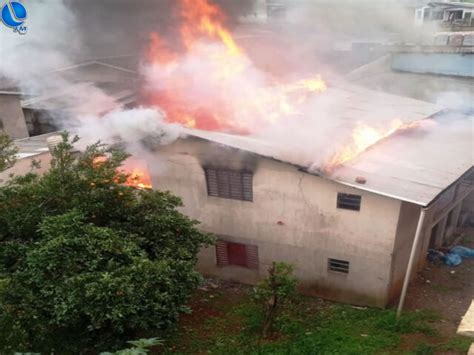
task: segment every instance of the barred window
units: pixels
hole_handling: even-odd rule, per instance
[[[328,261],[328,270],[346,274],[349,273],[349,268],[350,264],[349,261],[335,259],[329,258]]]
[[[219,197],[247,201],[253,201],[253,193],[252,184],[253,176],[252,172],[243,170],[241,171],[226,169],[221,169],[206,167],[204,167],[207,186],[207,191],[209,196]]]
[[[359,195],[350,194],[342,193],[338,193],[337,198],[337,208],[347,209],[351,210],[358,211],[360,210],[361,202],[361,196]]]
[[[258,247],[254,245],[250,245],[225,241],[223,240],[217,240],[216,245],[216,251],[217,265],[221,267],[231,265],[235,265],[245,267],[251,269],[258,269]]]

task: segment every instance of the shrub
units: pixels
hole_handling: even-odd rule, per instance
[[[267,337],[271,329],[276,316],[282,305],[294,299],[296,292],[297,281],[293,274],[293,266],[283,262],[273,262],[268,271],[269,276],[260,283],[254,290],[253,296],[254,300],[257,304],[261,305],[264,315],[262,327],[262,333],[263,337]]]
[[[10,167],[14,164],[17,151],[17,148],[13,144],[13,143],[9,137],[1,132],[0,133],[0,172]]]
[[[201,277],[193,270],[200,247],[211,242],[211,238],[195,229],[197,222],[181,214],[177,209],[181,204],[180,199],[166,192],[140,190],[121,184],[128,176],[116,172],[126,155],[122,152],[98,143],[90,147],[78,158],[72,152],[72,142],[65,134],[63,143],[55,150],[51,169],[44,176],[30,175],[13,179],[0,192],[0,344],[4,350],[70,353],[116,348],[124,344],[121,339],[132,338],[138,333],[151,329],[159,332],[173,325]],[[96,157],[107,154],[109,159],[99,165],[94,163]]]

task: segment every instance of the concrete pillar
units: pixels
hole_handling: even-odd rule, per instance
[[[4,93],[0,93],[0,118],[2,129],[8,135],[13,139],[27,138],[29,135],[27,127],[21,106],[19,94]]]
[[[457,228],[460,215],[462,206],[462,200],[453,210],[452,218],[451,223],[451,227],[452,225],[455,230]]]
[[[443,238],[444,240],[446,226],[447,222],[447,217],[449,216],[445,215],[438,223],[438,225],[436,233],[436,240],[435,245],[436,247],[440,247],[443,243]]]

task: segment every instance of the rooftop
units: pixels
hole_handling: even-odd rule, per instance
[[[342,126],[354,121],[354,117],[361,118],[363,122],[378,122],[395,117],[402,117],[407,121],[427,119],[426,124],[422,127],[389,136],[336,169],[329,175],[324,175],[313,165],[314,151],[312,156],[308,156],[307,151],[295,151],[295,146],[290,144],[278,144],[270,139],[190,129],[184,130],[187,135],[199,138],[295,165],[309,172],[342,184],[424,206],[428,205],[439,194],[473,166],[474,152],[473,115],[469,113],[441,111],[439,107],[420,101],[389,95],[349,86],[348,89],[334,88],[327,91],[333,91],[332,97],[339,96],[338,108],[334,113],[333,119]],[[376,101],[391,109],[384,111],[383,115],[372,107]],[[355,181],[358,176],[366,177],[366,184],[359,184]],[[397,112],[397,116],[393,116],[393,112]]]
[[[342,184],[424,206],[428,204],[462,175],[473,166],[474,147],[473,142],[473,116],[445,114],[432,119],[433,123],[429,129],[418,132],[396,134],[381,141],[352,160],[339,167],[330,175],[325,176],[307,164],[303,157],[286,150],[282,147],[271,143],[250,137],[239,136],[215,132],[188,129],[184,130],[187,135],[199,138],[295,165],[312,173]],[[358,184],[355,179],[360,176],[366,179],[366,184]]]
[[[327,90],[327,97],[331,98],[331,118],[335,123],[333,129],[349,125],[357,118],[366,123],[388,122],[395,117],[401,117],[405,122],[426,119],[426,126],[390,136],[365,151],[355,158],[336,169],[329,175],[324,175],[314,165],[315,150],[297,149],[304,147],[304,142],[293,142],[288,144],[281,144],[269,137],[245,136],[193,129],[183,128],[182,140],[190,136],[266,157],[294,165],[308,172],[339,183],[423,206],[427,205],[468,170],[473,166],[474,150],[474,115],[469,113],[442,111],[440,107],[421,101],[373,91],[350,85],[334,86]],[[37,155],[47,151],[46,139],[55,133],[14,141],[20,149],[19,158]],[[366,184],[360,184],[355,181],[360,175],[366,178]],[[298,141],[298,136],[294,135],[293,140]]]

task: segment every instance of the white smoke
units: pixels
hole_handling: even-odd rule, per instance
[[[129,146],[134,146],[136,142],[148,135],[159,137],[163,143],[168,143],[177,137],[177,127],[172,125],[168,126],[163,121],[163,113],[158,109],[144,109],[124,110],[115,99],[93,83],[85,82],[76,82],[76,79],[67,78],[61,69],[72,67],[87,49],[82,40],[83,29],[79,26],[77,17],[66,5],[64,1],[33,0],[24,2],[28,12],[27,24],[28,34],[20,35],[4,28],[0,32],[0,76],[14,83],[23,94],[33,98],[54,97],[54,107],[49,109],[60,128],[74,130],[86,142],[90,143],[97,140],[113,142],[117,137]]]
[[[163,144],[169,144],[179,137],[181,131],[180,126],[164,122],[165,117],[163,112],[157,109],[147,108],[136,108],[127,110],[118,110],[112,111],[99,118],[85,115],[81,117],[82,124],[75,128],[75,132],[81,137],[83,137],[83,141],[88,144],[92,143],[91,139],[95,140],[95,137],[99,137],[102,141],[110,143],[117,142],[125,142],[129,146],[136,146],[143,138],[151,138],[156,142]]]

